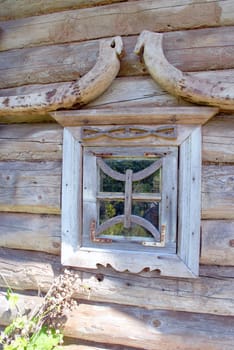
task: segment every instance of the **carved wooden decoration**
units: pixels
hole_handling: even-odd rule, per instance
[[[119,132],[123,136],[130,130],[136,132],[137,126],[133,124],[120,128],[115,128],[111,125],[102,127],[103,134],[97,136],[101,129],[96,127],[70,127],[64,129],[62,204],[62,264],[72,266],[95,269],[100,265],[111,266],[118,271],[128,270],[132,273],[138,273],[145,268],[159,271],[163,276],[184,277],[197,277],[199,267],[200,227],[200,202],[201,146],[201,126],[185,126],[186,133],[183,125],[177,128],[178,135],[176,139],[162,139],[149,133],[145,137],[121,139],[113,137],[113,133]],[[144,214],[139,215],[134,211],[133,202],[159,203],[158,223],[152,227],[149,217]],[[161,180],[160,185],[148,193],[139,186],[139,193],[133,182],[148,178],[152,171],[154,180],[159,167]],[[149,161],[148,167],[136,170],[128,163],[124,171],[113,167],[113,161],[118,163],[120,159],[126,160],[135,159]],[[102,203],[112,203],[117,210],[109,216],[101,213]],[[108,192],[114,180],[123,183],[116,191]],[[136,225],[148,231],[147,237],[142,234],[136,235],[135,229]],[[149,129],[145,124],[139,128],[140,135]],[[123,202],[120,212],[114,202]],[[102,187],[103,179],[109,176],[106,183],[107,187]],[[166,130],[167,126],[160,124],[158,130]],[[119,226],[118,231],[113,231],[113,225]],[[170,125],[169,130],[173,129],[175,125]],[[158,128],[152,127],[152,133]],[[94,138],[88,138],[93,132]]]
[[[189,101],[195,103],[216,106],[224,110],[234,110],[234,88],[233,84],[229,84],[222,81],[214,82],[204,79],[195,77],[187,73],[182,72],[169,63],[164,54],[162,45],[163,39],[163,34],[159,33],[155,33],[147,31],[143,31],[139,37],[134,51],[139,55],[142,55],[146,66],[153,79],[165,89],[173,95],[180,96]]]
[[[119,58],[122,54],[123,46],[121,37],[115,37],[110,39],[102,40],[100,44],[99,55],[97,62],[91,70],[81,78],[76,81],[64,83],[63,85],[55,89],[48,88],[48,90],[41,93],[34,93],[26,95],[21,95],[4,97],[0,97],[0,108],[1,112],[10,113],[25,112],[45,112],[52,111],[63,108],[70,108],[75,105],[77,108],[93,100],[103,93],[109,86],[118,73],[120,66]]]

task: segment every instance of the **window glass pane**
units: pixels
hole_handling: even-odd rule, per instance
[[[147,168],[158,159],[155,158],[153,159],[103,159],[108,166],[112,169],[124,175],[128,169],[133,170],[133,173],[137,173],[137,172]],[[136,192],[143,193],[160,193],[161,189],[161,169],[159,169],[149,176],[139,181],[133,181],[132,186],[133,192],[138,193]],[[121,181],[114,179],[110,176],[105,173],[100,168],[100,185],[99,190],[102,192],[124,192],[125,186],[125,181]]]
[[[122,201],[108,201],[100,200],[99,203],[99,224],[101,224],[105,221],[113,217],[124,214],[124,202]]]
[[[145,219],[150,222],[158,229],[159,229],[159,216],[160,204],[156,202],[151,203],[149,202],[143,202],[133,201],[132,210],[132,214],[135,215],[139,216]]]
[[[123,181],[119,181],[114,179],[108,175],[106,174],[100,169],[100,191],[103,192],[124,192],[125,186],[125,182]]]
[[[135,193],[160,193],[161,191],[161,168],[149,176],[139,181],[134,181],[132,184],[132,191]]]
[[[127,158],[121,159],[105,158],[107,159],[103,159],[107,165],[113,169],[123,174],[125,173],[127,169],[132,169],[134,173],[135,173],[146,168],[150,165],[156,161],[156,158],[152,159],[147,159],[137,158],[139,159]]]
[[[137,238],[135,239],[142,242],[142,238],[152,238],[153,241],[153,237],[150,232],[149,232],[144,228],[141,226],[136,224],[132,224],[131,228],[129,229],[124,228],[123,223],[119,223],[114,225],[108,229],[102,232],[101,236],[117,236],[118,240],[123,240],[127,238]]]

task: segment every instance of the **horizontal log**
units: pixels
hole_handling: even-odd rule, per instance
[[[36,213],[55,214],[60,213],[60,197],[61,175],[61,161],[41,162],[30,162],[12,161],[10,162],[0,162],[0,211],[10,211]]]
[[[205,220],[202,224],[201,254],[200,262],[204,264],[225,265],[234,265],[234,221],[221,221],[223,220],[215,221],[211,221]]]
[[[0,215],[0,246],[7,248],[31,250],[60,255],[61,225],[61,219],[59,215],[46,215],[15,213],[8,213],[2,212]],[[203,264],[212,265],[234,266],[234,250],[233,246],[234,238],[234,221],[212,220],[203,220],[202,223],[201,248],[201,255],[200,262]]]
[[[117,344],[126,347],[135,347],[146,350],[170,350],[175,347],[181,350],[198,350],[202,349],[211,350],[230,350],[233,348],[234,324],[234,317],[226,317],[193,313],[177,312],[161,310],[146,310],[142,308],[122,306],[105,305],[95,305],[79,304],[77,309],[67,314],[67,320],[65,324],[63,332],[67,336],[83,340],[93,341],[112,345]],[[8,324],[13,317],[14,313],[9,312],[9,306],[3,294],[0,297],[0,320],[1,324]],[[19,301],[21,310],[29,310],[40,304],[41,300],[39,297],[21,295]]]
[[[80,299],[95,302],[108,302],[116,304],[121,304],[137,306],[149,309],[164,309],[176,311],[181,311],[198,312],[234,316],[234,307],[233,309],[234,298],[233,294],[234,282],[233,275],[229,276],[229,268],[223,268],[219,274],[219,268],[210,266],[209,271],[201,267],[200,277],[195,279],[178,279],[160,278],[157,272],[143,272],[139,275],[127,273],[119,273],[109,268],[101,268],[91,271],[76,271],[79,275],[75,296]],[[60,258],[49,254],[0,248],[0,287],[6,287],[10,285],[12,289],[24,291],[30,290],[46,292],[53,280],[61,270],[60,262]]]
[[[61,220],[60,216],[17,213],[6,213],[2,212],[0,215],[0,247],[31,250],[60,255],[61,226]],[[234,265],[234,247],[233,249],[234,236],[233,232],[234,226],[234,221],[210,220],[211,221],[203,220],[202,223],[201,250],[201,255],[200,262],[203,264],[210,264],[232,266]]]
[[[215,162],[230,163],[234,163],[234,115],[226,116],[221,115],[214,118],[207,123],[202,129],[202,134],[203,138],[202,145],[202,158],[203,162]]]
[[[170,350],[174,348],[182,350],[198,350],[202,349],[211,350],[231,350],[233,345],[233,334],[234,318],[229,318],[217,316],[213,316],[165,311],[159,310],[148,311],[138,308],[120,307],[101,305],[89,305],[81,304],[76,311],[72,312],[69,316],[65,325],[65,334],[71,336],[81,339],[91,340],[113,344],[117,343],[123,346],[134,346],[146,350]]]
[[[195,3],[191,0],[178,0],[176,1],[166,0],[158,2],[153,2],[149,0],[140,0],[85,9],[67,11],[34,17],[3,22],[0,23],[1,31],[1,36],[0,51],[8,50],[18,48],[50,44],[89,40],[117,35],[138,35],[142,30],[159,31],[174,31],[180,29],[189,29],[203,27],[209,27],[230,25],[234,25],[234,17],[233,4],[232,0],[223,1],[219,0],[213,1],[199,1],[199,3]],[[157,18],[161,20],[154,20]]]
[[[162,90],[150,77],[129,77],[127,78],[117,78],[114,81],[104,94],[93,102],[87,105],[83,112],[87,109],[102,109],[134,107],[156,107],[163,106],[167,107],[172,106],[185,106],[192,105],[180,98],[178,99]],[[24,86],[16,88],[6,89],[0,90],[0,95],[6,97],[14,95],[22,95],[41,92],[42,94],[49,89],[61,89],[62,83],[45,85],[41,84]],[[10,123],[31,122],[53,120],[51,116],[39,114],[34,113],[30,114],[22,113],[16,113],[13,115],[6,115],[6,113],[0,110],[1,120],[2,123]],[[205,79],[209,79],[217,83],[222,79],[231,84],[234,82],[234,70],[225,70],[221,71],[216,71],[193,73],[195,76],[199,76]]]
[[[234,194],[234,165],[226,166],[218,166],[212,165],[210,166],[204,166],[202,172],[202,219],[234,219],[234,200],[233,202]]]
[[[52,215],[41,215],[18,213],[0,213],[0,246],[15,249],[22,249],[38,251],[54,254],[60,254],[61,236],[61,226],[60,222],[61,220],[60,216]]]
[[[61,162],[57,161],[53,162],[27,162],[13,161],[11,162],[0,162],[0,170],[1,174],[0,183],[0,211],[36,213],[47,214],[60,214],[60,208],[61,174]],[[234,219],[233,190],[233,180],[234,166],[219,166],[212,165],[208,166],[203,166],[202,173],[202,219]]]
[[[41,160],[45,161],[52,160],[61,160],[62,156],[62,129],[59,125],[53,124],[43,124],[39,125],[35,124],[36,125],[0,125],[0,160],[19,160],[26,161]]]
[[[66,0],[66,3],[62,0],[56,0],[56,2],[49,0],[43,0],[43,3],[39,2],[32,2],[29,0],[17,0],[17,3],[13,1],[9,0],[0,0],[1,11],[0,16],[0,20],[6,20],[26,17],[38,15],[71,9],[76,9],[89,7],[118,2],[125,1],[123,0],[78,0],[80,1],[74,0]]]
[[[99,40],[93,40],[80,43],[72,43],[56,45],[44,46],[33,48],[26,48],[0,52],[0,88],[5,88],[19,86],[27,84],[43,84],[75,80],[87,73],[95,64],[98,56]],[[179,69],[185,71],[202,71],[234,68],[233,62],[234,46],[234,26],[229,27],[224,27],[171,32],[164,33],[163,45],[165,54],[169,62]],[[121,60],[121,65],[119,76],[139,75],[143,75],[147,74],[145,66],[134,52],[134,48],[137,40],[137,36],[123,37],[125,55]]]

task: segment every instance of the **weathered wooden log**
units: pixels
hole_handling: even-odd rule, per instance
[[[162,49],[163,34],[146,31],[143,31],[138,40],[136,45],[135,52],[140,55],[142,54],[147,68],[150,74],[156,82],[160,84],[163,88],[175,96],[179,96],[191,102],[205,105],[216,106],[224,110],[234,110],[234,90],[233,85],[228,84],[224,81],[220,81],[215,84],[210,81],[195,77],[187,73],[182,72],[169,63],[164,54],[163,47]]]
[[[0,97],[0,110],[5,114],[23,112],[45,112],[62,108],[69,108],[76,104],[77,107],[86,104],[94,99],[104,92],[116,76],[120,67],[119,57],[122,53],[123,45],[120,37],[117,37],[100,41],[100,53],[97,61],[94,67],[86,74],[82,78],[70,83],[65,83],[55,89],[48,88],[43,92],[39,93],[37,92],[26,95],[18,96],[19,95],[4,97]]]
[[[46,161],[50,160],[61,161],[62,157],[62,134],[63,130],[59,125],[55,124],[14,125],[0,125],[0,160],[6,160],[39,161]]]
[[[234,221],[224,221],[220,220],[218,221],[214,221],[204,220],[202,224],[201,254],[200,262],[204,264],[225,265],[234,265]]]
[[[50,124],[36,124],[32,125],[28,124],[22,125],[0,125],[0,160],[20,160],[24,161],[41,160],[45,161],[50,160],[62,160],[62,133],[63,129],[57,124]],[[230,115],[220,115],[211,119],[202,129],[203,140],[202,147],[202,158],[203,162],[234,163],[234,116]],[[147,81],[142,88],[147,85]],[[142,92],[140,88],[139,94]],[[118,100],[117,98],[116,103],[117,105]]]
[[[60,255],[61,225],[61,218],[57,215],[42,215],[18,213],[4,213],[0,213],[0,246],[6,248],[31,250]],[[234,222],[230,220],[222,221],[224,220],[202,220],[201,251],[201,256],[200,261],[202,264],[234,266],[234,250],[233,246],[234,238]]]
[[[61,233],[60,216],[26,214],[20,213],[0,213],[0,246],[5,248],[22,249],[40,251],[47,253],[58,254],[60,253],[60,241]],[[234,238],[233,233],[233,229],[234,225],[233,221],[207,221],[202,221],[201,256],[201,263],[206,264],[229,265],[229,266],[233,265],[233,253],[234,255],[233,242]]]
[[[60,208],[61,171],[61,162],[55,161],[49,162],[27,162],[14,161],[10,162],[0,162],[1,179],[0,186],[0,211],[33,213],[48,214],[60,214]],[[205,165],[202,169],[202,219],[234,219],[233,194],[233,165],[225,166]]]
[[[162,2],[153,2],[149,0],[141,0],[139,1],[133,1],[92,8],[67,11],[12,21],[5,22],[1,22],[0,26],[2,30],[0,50],[9,50],[14,48],[18,48],[49,44],[89,40],[97,38],[109,37],[116,35],[131,35],[138,34],[144,29],[152,31],[172,31],[180,29],[188,29],[204,27],[210,27],[230,25],[234,25],[234,6],[232,0],[200,1],[196,3],[192,0],[178,0],[175,2],[171,0],[165,0]]]
[[[221,115],[214,118],[207,123],[202,129],[203,140],[202,145],[202,158],[203,162],[215,162],[230,163],[234,163],[234,115],[227,116]]]
[[[83,339],[96,341],[113,344],[119,343],[123,346],[134,346],[146,350],[170,350],[174,348],[182,350],[198,350],[202,349],[213,350],[231,350],[233,346],[233,335],[234,317],[226,317],[174,312],[158,310],[147,311],[139,308],[119,307],[115,307],[107,305],[98,305],[94,306],[82,304],[68,318],[65,327],[65,334],[71,336]]]
[[[18,213],[0,213],[0,246],[9,248],[39,251],[58,255],[60,254],[61,238],[61,223],[60,225],[61,218],[57,215],[41,215]]]
[[[131,77],[127,78],[119,78],[115,79],[107,91],[101,96],[91,103],[86,106],[87,109],[103,109],[134,107],[140,107],[181,106],[185,106],[192,105],[181,98],[177,98],[165,92],[149,77]],[[28,113],[24,112],[5,115],[5,113],[0,110],[1,122],[4,123],[36,122],[51,121],[53,120],[49,114],[37,113]],[[40,85],[32,85],[24,86],[12,89],[6,89],[0,90],[0,95],[6,98],[15,95],[26,95],[34,92],[44,94],[49,89],[53,90],[62,88],[63,83],[56,83],[58,84]],[[220,76],[233,86],[234,78],[234,70],[226,70],[222,71],[213,71],[209,72],[191,73],[196,76],[211,80],[214,84],[220,80]]]
[[[43,84],[76,80],[92,69],[96,62],[98,53],[99,44],[99,40],[95,40],[78,43],[70,43],[66,44],[45,46],[34,48],[25,48],[0,52],[0,88],[5,88],[25,85],[26,84]],[[201,71],[225,69],[233,68],[234,42],[234,37],[233,35],[234,27],[224,27],[201,29],[164,33],[164,37],[163,41],[165,54],[169,62],[177,68],[183,71]],[[142,61],[133,53],[135,44],[137,40],[136,36],[123,37],[125,55],[121,60],[119,76],[124,76],[143,75],[148,74]]]
[[[135,347],[146,350],[170,350],[174,347],[181,350],[198,350],[202,349],[213,350],[230,350],[233,348],[234,324],[234,317],[226,317],[193,313],[177,312],[161,310],[147,310],[138,307],[116,306],[104,304],[102,305],[94,305],[80,304],[76,310],[67,314],[67,320],[64,327],[64,335],[83,340],[93,341],[112,345],[117,344],[126,347]],[[1,324],[8,324],[14,315],[14,312],[9,312],[9,305],[2,294],[0,297],[0,320]],[[41,300],[39,297],[22,296],[21,295],[19,301],[21,310],[29,310],[40,304]]]
[[[233,200],[234,196],[234,165],[226,166],[217,166],[214,165],[210,166],[203,166],[202,177],[202,219],[234,219],[234,204]]]
[[[234,299],[233,293],[234,283],[233,275],[229,275],[229,268],[223,268],[219,274],[219,268],[211,267],[209,270],[205,269],[205,277],[203,275],[204,266],[200,270],[201,277],[194,279],[177,279],[161,278],[157,272],[143,272],[139,275],[127,273],[119,273],[109,268],[101,268],[91,271],[77,271],[79,278],[77,285],[76,297],[83,300],[99,302],[107,302],[118,304],[133,305],[150,309],[164,309],[176,311],[186,311],[207,313],[234,316],[234,311],[233,307]],[[7,249],[0,249],[0,286],[3,287],[10,285],[13,290],[30,290],[46,292],[54,279],[61,271],[60,258],[49,254]]]
[[[11,162],[0,162],[0,171],[1,175],[0,186],[0,211],[11,211],[37,213],[52,214],[56,214],[60,213],[60,197],[61,175],[61,161],[33,162],[27,162],[13,161]]]
[[[126,1],[124,0],[78,0],[80,1],[74,0],[66,0],[66,3],[62,0],[56,0],[56,2],[51,2],[51,0],[43,0],[43,5],[39,2],[32,2],[29,0],[17,0],[17,4],[10,0],[0,0],[1,12],[0,16],[0,20],[6,20],[18,18],[22,18],[37,15],[61,11],[73,8],[76,9],[102,5],[112,3]]]

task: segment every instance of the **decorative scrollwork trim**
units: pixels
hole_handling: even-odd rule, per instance
[[[100,128],[90,127],[82,127],[82,139],[86,140],[90,140],[105,136],[110,138],[119,139],[129,139],[142,138],[150,136],[153,136],[166,139],[177,139],[177,130],[176,126],[161,126],[153,128],[140,127],[130,126],[125,126],[121,127],[115,127],[104,130]]]

